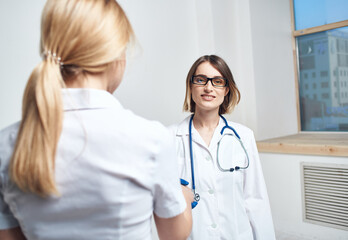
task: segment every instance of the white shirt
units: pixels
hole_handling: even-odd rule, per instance
[[[87,89],[64,89],[63,93],[64,107],[64,117],[63,128],[59,142],[56,159],[56,183],[61,196],[57,197],[41,198],[33,194],[22,192],[9,181],[8,168],[10,159],[14,146],[19,124],[12,125],[0,132],[0,229],[8,229],[19,224],[28,240],[33,239],[37,240],[92,239],[151,239],[151,218],[153,211],[160,217],[165,218],[173,217],[183,212],[187,206],[180,187],[174,144],[169,133],[161,124],[143,119],[124,109],[116,99],[106,91]]]
[[[275,239],[273,224],[268,197],[254,136],[252,131],[243,125],[231,122],[227,123],[234,128],[244,144],[249,156],[250,164],[247,169],[230,172],[224,172],[220,171],[217,165],[217,150],[218,144],[220,141],[219,154],[219,162],[222,168],[228,169],[236,166],[247,167],[247,159],[243,149],[237,140],[232,136],[223,136],[219,133],[225,125],[224,121],[221,118],[208,147],[192,124],[192,141],[194,165],[194,171],[196,191],[200,196],[200,200],[192,212],[193,216],[193,229],[190,238],[196,240],[207,239],[211,240],[215,239],[236,240],[271,240]],[[179,165],[179,176],[189,182],[192,189],[192,186],[189,140],[189,117],[179,124],[171,127],[176,139],[176,146]],[[234,133],[230,130],[225,128],[224,135]]]

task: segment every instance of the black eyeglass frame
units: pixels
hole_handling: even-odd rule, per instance
[[[191,83],[197,85],[204,86],[210,81],[212,85],[212,86],[220,88],[228,86],[228,82],[227,78],[221,77],[217,77],[209,78],[203,75],[193,75],[191,78]],[[208,80],[206,82],[205,84],[194,83],[194,77],[202,77]],[[218,86],[213,83],[214,78],[215,79],[222,79],[226,81],[224,86]]]

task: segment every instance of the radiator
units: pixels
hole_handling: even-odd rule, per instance
[[[303,208],[303,221],[312,223],[345,230],[348,230],[348,165],[327,164],[305,163],[301,163],[302,186]]]

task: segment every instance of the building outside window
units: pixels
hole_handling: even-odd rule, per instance
[[[293,0],[294,20],[294,28],[293,35],[296,41],[297,51],[298,72],[297,76],[299,91],[299,111],[301,127],[301,131],[348,131],[348,100],[347,96],[348,92],[346,85],[348,78],[348,11],[348,1],[336,0],[311,0],[313,1]],[[315,72],[317,72],[319,77],[316,77]],[[307,77],[312,75],[312,79]],[[308,88],[309,84],[313,88]]]

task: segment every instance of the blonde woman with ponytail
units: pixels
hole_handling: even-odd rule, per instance
[[[30,76],[23,97],[22,121],[0,131],[0,239],[70,240],[77,239],[151,239],[151,219],[153,212],[160,239],[186,239],[191,230],[191,211],[192,193],[186,188],[180,188],[175,154],[170,135],[164,127],[158,123],[145,120],[124,109],[112,94],[120,84],[124,72],[126,49],[134,36],[132,28],[122,8],[113,0],[48,0],[42,13],[41,32],[41,46],[42,62],[37,65]]]

